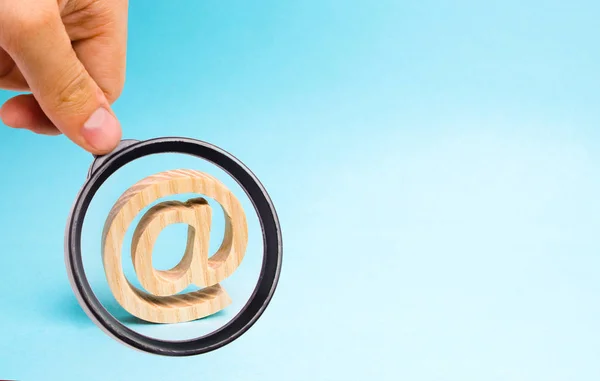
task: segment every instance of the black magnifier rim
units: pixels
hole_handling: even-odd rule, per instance
[[[134,143],[103,158],[103,162],[91,172],[76,199],[67,224],[65,239],[65,260],[72,287],[81,305],[90,318],[109,335],[122,343],[139,350],[150,353],[167,356],[188,356],[202,354],[219,348],[235,340],[248,330],[262,314],[271,300],[277,285],[282,265],[282,241],[280,224],[273,204],[265,189],[253,173],[241,162],[231,154],[211,144],[190,138],[164,137]],[[84,219],[92,199],[103,183],[116,171],[132,161],[142,157],[161,153],[177,153],[191,155],[208,161],[220,167],[235,179],[248,195],[256,210],[261,226],[263,238],[263,261],[258,282],[250,298],[240,312],[228,323],[214,332],[191,340],[177,341],[162,340],[143,335],[127,327],[109,313],[95,296],[85,275],[81,252],[81,236]]]

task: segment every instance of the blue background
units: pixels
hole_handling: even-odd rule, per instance
[[[141,139],[169,135],[193,136],[218,145],[237,155],[256,173],[268,189],[278,209],[284,232],[285,258],[280,286],[268,310],[249,332],[221,350],[193,358],[163,358],[133,351],[110,339],[83,314],[71,292],[63,262],[63,229],[71,206],[92,158],[62,137],[48,138],[6,128],[0,130],[0,236],[3,248],[0,257],[0,377],[27,380],[283,380],[600,380],[600,247],[597,230],[600,225],[600,171],[598,3],[594,1],[355,1],[351,0],[241,1],[131,2],[127,84],[115,107],[127,137]],[[112,191],[131,185],[124,176]]]

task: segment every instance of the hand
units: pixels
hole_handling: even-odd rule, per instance
[[[128,0],[0,0],[0,88],[31,92],[31,94],[19,95],[7,101],[0,110],[0,118],[8,126],[28,129],[37,133],[52,135],[63,133],[76,144],[95,154],[104,154],[115,148],[121,137],[121,127],[110,106],[119,96],[124,85],[127,30]]]

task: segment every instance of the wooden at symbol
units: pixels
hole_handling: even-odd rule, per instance
[[[115,298],[124,309],[138,318],[155,323],[176,323],[198,319],[218,312],[230,304],[231,300],[219,282],[233,274],[243,259],[246,249],[248,237],[246,217],[239,201],[222,183],[208,174],[191,170],[172,170],[147,177],[128,189],[118,200],[110,212],[104,227],[102,243],[103,262],[108,283]],[[200,197],[191,199],[186,202],[166,201],[151,207],[144,215],[135,229],[131,247],[131,254],[136,274],[144,290],[138,289],[129,282],[123,273],[122,260],[122,249],[125,233],[137,215],[146,207],[163,197],[188,193],[200,194],[213,199],[220,204],[225,216],[225,232],[223,241],[215,254],[209,258],[208,254],[212,211],[205,198]],[[183,223],[188,225],[187,243],[184,255],[178,265],[168,271],[156,270],[152,265],[152,249],[159,234],[167,226],[175,223]],[[197,291],[181,294],[191,283],[203,288]]]

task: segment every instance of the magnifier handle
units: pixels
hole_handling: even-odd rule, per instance
[[[87,178],[89,179],[97,169],[101,167],[107,160],[118,152],[132,145],[139,143],[139,141],[134,139],[125,139],[120,141],[120,142],[114,150],[107,154],[103,155],[94,155],[94,160],[91,165],[88,172]]]

